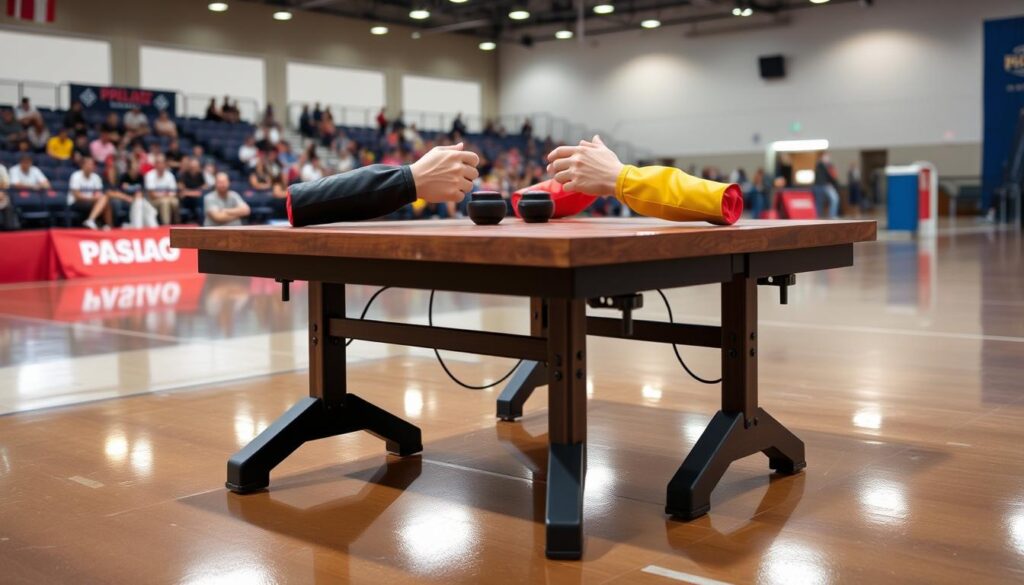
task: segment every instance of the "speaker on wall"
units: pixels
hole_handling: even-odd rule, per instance
[[[769,56],[762,56],[759,58],[760,74],[763,79],[777,79],[784,78],[786,74],[785,67],[785,59],[783,55],[771,55]]]

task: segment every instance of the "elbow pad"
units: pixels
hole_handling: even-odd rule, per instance
[[[550,179],[522,189],[515,192],[512,197],[512,207],[515,214],[519,218],[518,203],[523,193],[530,191],[541,191],[548,192],[551,196],[554,206],[553,218],[562,218],[578,214],[591,205],[598,197],[580,192],[566,191],[563,186],[554,179]]]
[[[397,210],[416,199],[415,185],[410,168],[406,166],[372,165],[344,173],[293,185],[288,189],[287,206],[289,222],[296,227],[310,225],[348,221],[358,221],[376,218]]]
[[[658,166],[638,167],[626,165],[618,176],[615,196],[634,211],[642,215],[674,221],[706,221],[713,224],[730,225],[736,222],[743,210],[743,200],[742,193],[737,185],[720,183],[691,176],[676,168]]]

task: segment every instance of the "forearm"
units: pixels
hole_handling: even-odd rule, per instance
[[[678,169],[658,166],[638,167],[626,165],[620,173],[616,184],[615,196],[639,214],[675,221],[707,221],[711,223],[728,225],[734,223],[742,211],[742,194],[736,185],[725,184],[693,177]]]
[[[290,219],[293,225],[300,226],[345,221],[357,221],[375,218],[393,212],[416,199],[416,189],[411,170],[406,166],[372,165],[341,174],[291,186],[289,190],[290,206]]]

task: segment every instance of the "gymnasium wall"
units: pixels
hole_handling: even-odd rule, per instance
[[[370,23],[300,11],[288,23],[272,20],[273,7],[249,2],[230,2],[229,12],[219,14],[208,11],[206,0],[103,0],[60,0],[57,5],[56,22],[45,25],[23,22],[0,14],[0,29],[79,37],[109,42],[111,49],[111,83],[138,86],[144,76],[140,72],[140,48],[144,46],[197,51],[263,59],[265,63],[265,98],[283,112],[287,102],[287,62],[375,70],[385,73],[387,103],[397,109],[403,101],[401,91],[403,74],[414,74],[480,83],[483,113],[490,116],[497,112],[496,55],[478,50],[475,38],[454,35],[428,35],[416,41],[410,38],[411,29],[390,25],[391,33],[380,37],[369,34]],[[0,58],[0,78],[6,78],[14,72],[3,62],[16,58],[20,51]]]
[[[890,159],[937,158],[942,173],[976,175],[980,169],[982,20],[1024,13],[1021,0],[877,0],[869,10],[854,3],[814,7],[789,13],[790,24],[753,30],[692,36],[688,26],[636,31],[577,40],[538,43],[532,48],[502,45],[499,64],[500,105],[502,114],[548,111],[651,149],[658,155],[688,161],[715,160],[727,169],[735,161],[763,161],[764,146],[770,141],[791,138],[828,138],[842,158],[852,158],[858,149],[890,148]],[[781,53],[787,57],[787,78],[775,81],[760,80],[757,56]],[[755,25],[757,16],[724,25]]]

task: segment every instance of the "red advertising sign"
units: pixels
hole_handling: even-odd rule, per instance
[[[136,230],[121,230],[106,232],[84,229],[54,230],[50,232],[60,274],[65,278],[113,276],[128,276],[144,274],[184,274],[197,272],[197,254],[195,250],[171,248],[168,226]]]
[[[817,219],[814,194],[810,191],[790,190],[786,190],[781,193],[781,203],[783,212],[786,219]]]

